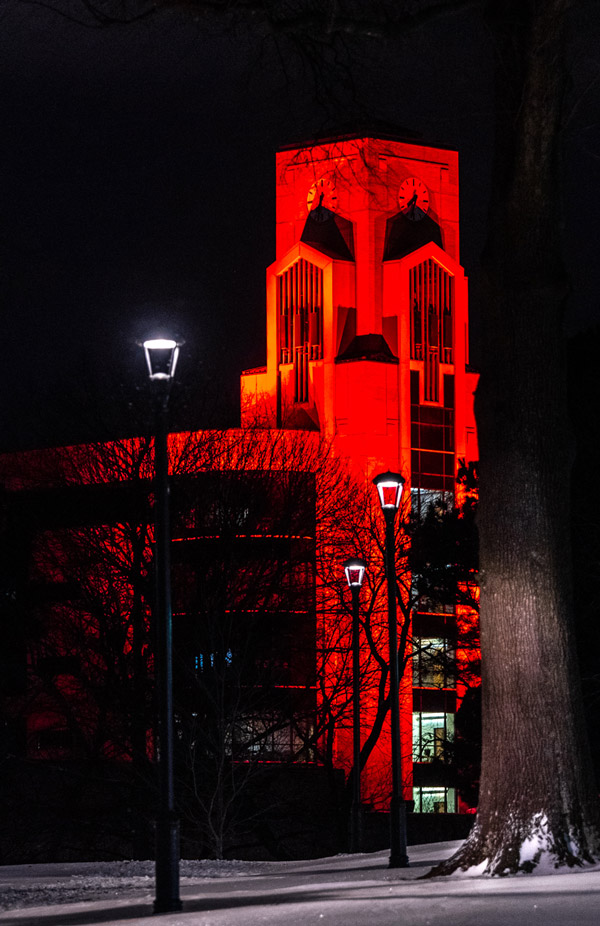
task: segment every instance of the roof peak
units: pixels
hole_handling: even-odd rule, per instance
[[[321,145],[354,140],[369,139],[379,139],[442,148],[446,146],[426,140],[422,134],[408,128],[378,120],[358,122],[327,126],[313,136],[308,138],[304,136],[279,147],[279,151],[293,150],[300,148],[309,148]]]

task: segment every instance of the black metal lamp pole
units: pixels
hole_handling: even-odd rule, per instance
[[[143,342],[150,378],[156,386],[156,422],[154,452],[155,490],[155,536],[156,630],[157,647],[156,658],[158,741],[159,808],[156,827],[155,890],[154,913],[176,912],[182,909],[179,888],[179,820],[175,811],[174,786],[174,748],[172,645],[172,618],[170,564],[170,535],[168,449],[168,410],[169,388],[174,374],[178,353],[176,341],[156,340]]]
[[[355,558],[347,560],[344,564],[346,578],[352,594],[352,667],[353,689],[353,792],[350,816],[349,836],[350,852],[362,852],[363,838],[363,811],[361,800],[360,778],[361,774],[360,763],[360,660],[359,637],[359,595],[367,564],[361,559]]]
[[[388,472],[375,477],[373,482],[377,488],[386,526],[385,543],[385,559],[387,583],[389,652],[390,674],[392,787],[390,807],[390,847],[389,868],[408,867],[406,823],[406,805],[403,797],[399,699],[399,682],[395,561],[395,518],[400,502],[404,480],[400,474]]]

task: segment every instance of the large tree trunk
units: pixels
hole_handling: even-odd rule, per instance
[[[489,241],[484,258],[486,302],[482,307],[485,330],[483,371],[477,401],[481,464],[479,523],[482,573],[481,638],[483,668],[483,751],[479,809],[472,835],[456,855],[433,873],[479,866],[482,872],[493,874],[532,870],[537,865],[573,865],[591,861],[600,854],[596,802],[588,752],[572,633],[568,503],[571,460],[566,403],[566,366],[561,323],[567,288],[560,255],[560,201],[558,193],[561,106],[565,84],[565,22],[569,0],[498,0],[489,4],[491,25],[497,42],[497,150]]]

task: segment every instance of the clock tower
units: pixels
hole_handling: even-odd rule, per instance
[[[355,472],[369,475],[381,469],[399,470],[408,476],[413,490],[453,491],[458,459],[477,459],[476,436],[472,405],[476,376],[468,370],[467,280],[459,261],[459,193],[457,152],[400,137],[347,136],[280,151],[277,156],[276,259],[267,272],[267,365],[242,375],[242,415],[249,421],[259,415],[267,426],[318,430],[333,438],[338,453],[349,459]]]

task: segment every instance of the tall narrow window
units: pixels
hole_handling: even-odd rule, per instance
[[[278,278],[280,364],[294,363],[295,402],[308,402],[308,380],[309,362],[322,359],[322,309],[323,271],[304,259],[300,259]]]
[[[429,259],[410,270],[409,278],[411,315],[411,359],[425,360],[424,383],[424,398],[426,402],[438,402],[440,378],[439,373],[439,363],[453,363],[453,324],[454,278],[434,260]]]

